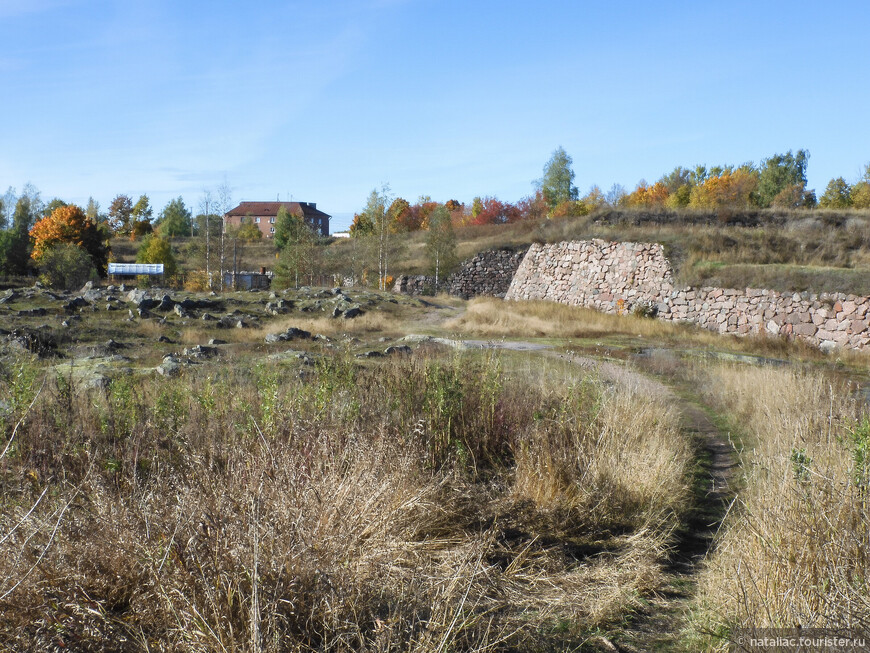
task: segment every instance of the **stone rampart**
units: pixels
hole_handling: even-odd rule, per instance
[[[587,307],[610,313],[624,313],[640,309],[661,319],[690,322],[724,334],[766,334],[802,338],[828,351],[840,347],[863,349],[870,343],[870,298],[836,293],[782,293],[772,290],[675,287],[671,267],[660,244],[638,243],[619,243],[594,240],[532,246],[517,270],[505,296],[506,300],[548,300],[571,305]]]
[[[435,294],[435,277],[424,275],[402,275],[397,278],[393,287],[393,292],[410,295],[431,295]]]
[[[466,298],[483,295],[498,297],[504,297],[510,287],[511,281],[525,254],[526,247],[518,250],[502,249],[484,251],[461,263],[459,268],[448,280],[448,290],[449,294]]]

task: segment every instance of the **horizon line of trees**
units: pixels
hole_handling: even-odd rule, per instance
[[[211,270],[223,270],[228,240],[249,237],[250,228],[224,231],[222,215],[231,208],[231,196],[226,182],[218,188],[215,196],[207,189],[200,204],[200,212],[195,218],[180,197],[169,201],[155,221],[148,196],[143,194],[134,204],[130,197],[122,194],[115,197],[106,213],[101,213],[99,204],[91,196],[85,209],[57,198],[44,202],[38,189],[28,182],[19,195],[11,185],[0,199],[0,276],[26,276],[38,270],[49,284],[73,287],[91,278],[104,277],[111,256],[110,239],[114,237],[129,237],[130,241],[141,240],[136,257],[138,262],[164,263],[169,271],[177,270],[170,238],[193,236],[192,241],[185,244],[187,257],[206,270],[205,285],[210,288],[223,284],[222,278],[216,282]]]
[[[842,176],[831,179],[820,199],[807,185],[808,150],[775,154],[757,164],[677,167],[651,185],[642,179],[631,193],[615,183],[606,194],[595,184],[580,198],[570,156],[559,146],[543,168],[543,177],[533,182],[535,191],[513,204],[491,196],[475,197],[469,205],[452,199],[442,203],[423,195],[413,204],[401,197],[392,197],[388,184],[371,192],[363,209],[355,215],[349,233],[358,244],[351,265],[364,274],[377,268],[379,287],[387,287],[391,263],[403,243],[394,235],[422,230],[427,231],[426,252],[437,280],[447,275],[455,262],[455,228],[585,215],[598,208],[695,209],[729,210],[779,208],[870,209],[870,162],[859,178],[850,184]],[[162,262],[175,269],[171,238],[193,238],[184,253],[205,271],[205,287],[215,288],[214,272],[226,270],[229,239],[232,243],[233,260],[237,260],[239,244],[262,237],[258,227],[245,219],[239,227],[225,230],[221,216],[230,209],[231,195],[225,181],[214,194],[206,189],[196,217],[180,196],[167,202],[156,218],[147,193],[134,203],[129,195],[117,194],[104,214],[92,196],[84,209],[55,198],[46,203],[32,184],[26,184],[19,196],[11,186],[0,199],[0,275],[24,275],[62,259],[64,266],[76,258],[76,266],[104,276],[113,236],[142,240],[136,259],[142,262]],[[298,286],[300,278],[313,275],[319,258],[324,258],[316,246],[327,242],[309,229],[303,218],[283,210],[277,218],[275,243],[279,253],[278,272]],[[57,254],[51,252],[62,245],[76,247]]]
[[[843,177],[832,178],[820,199],[807,185],[806,171],[810,153],[806,150],[773,155],[757,165],[751,162],[740,165],[698,165],[692,168],[677,167],[652,184],[642,179],[630,193],[621,184],[615,184],[605,193],[598,185],[592,185],[586,195],[580,197],[574,182],[573,160],[560,146],[544,167],[544,176],[534,182],[534,192],[514,203],[503,201],[493,196],[475,197],[470,205],[451,199],[443,203],[435,201],[428,195],[420,196],[414,205],[402,197],[393,198],[387,209],[389,230],[394,233],[428,230],[430,214],[441,205],[448,210],[453,227],[512,223],[528,220],[581,216],[600,208],[728,209],[732,210],[773,208],[782,209],[814,208],[835,209],[870,209],[870,162],[865,166],[862,176],[850,185]],[[355,215],[349,230],[352,237],[372,233],[376,225],[364,208]]]

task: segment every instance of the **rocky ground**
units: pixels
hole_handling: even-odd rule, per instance
[[[89,284],[77,292],[54,291],[37,284],[31,287],[7,289],[0,297],[0,360],[32,356],[54,362],[56,371],[87,387],[105,387],[114,376],[143,374],[176,375],[186,368],[247,356],[310,366],[322,351],[340,349],[355,357],[368,358],[409,353],[410,345],[384,334],[412,313],[421,317],[422,323],[433,322],[432,312],[452,311],[452,307],[395,294],[353,290],[302,288],[277,292],[261,291],[195,293],[157,288],[143,289],[112,285],[101,287]],[[374,336],[372,322],[379,325]]]

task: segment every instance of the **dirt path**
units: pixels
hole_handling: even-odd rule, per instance
[[[697,456],[693,504],[677,534],[671,554],[663,563],[669,579],[657,595],[648,599],[645,610],[636,614],[610,639],[599,637],[599,650],[629,653],[664,651],[685,651],[680,634],[686,624],[686,618],[697,590],[697,578],[704,561],[712,550],[716,533],[726,515],[733,496],[732,480],[737,466],[737,459],[732,444],[714,423],[698,399],[692,396],[690,388],[669,385],[632,367],[577,355],[559,353],[546,346],[528,342],[462,341],[467,348],[491,348],[533,352],[540,355],[567,361],[599,375],[610,382],[641,387],[644,392],[666,398],[680,407],[683,430],[695,445]]]
[[[669,579],[663,591],[648,601],[646,610],[635,615],[612,641],[613,650],[628,653],[660,651],[686,651],[680,644],[680,635],[697,589],[697,575],[714,544],[714,538],[726,514],[733,496],[732,483],[737,461],[733,446],[711,419],[696,398],[689,397],[659,380],[630,367],[581,356],[542,352],[546,355],[570,361],[597,373],[611,382],[638,385],[646,392],[664,397],[678,405],[681,412],[682,428],[695,445],[698,463],[695,475],[693,506],[678,531],[671,554],[664,563]]]

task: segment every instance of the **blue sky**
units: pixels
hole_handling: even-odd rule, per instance
[[[572,157],[581,194],[591,185],[634,187],[641,178],[652,182],[677,165],[740,164],[801,147],[810,150],[809,185],[821,193],[831,176],[854,181],[870,158],[868,62],[870,58],[870,3],[863,1],[646,2],[389,0],[298,2],[15,0],[0,0],[0,70],[4,99],[0,107],[0,191],[32,182],[44,195],[82,204],[92,195],[105,209],[116,194],[148,194],[157,213],[169,199],[180,195],[195,209],[204,190],[228,182],[235,200],[293,199],[313,202],[335,217],[333,229],[344,227],[372,189],[388,182],[394,195],[469,202],[476,194],[514,201],[530,193],[552,151],[561,144]]]

